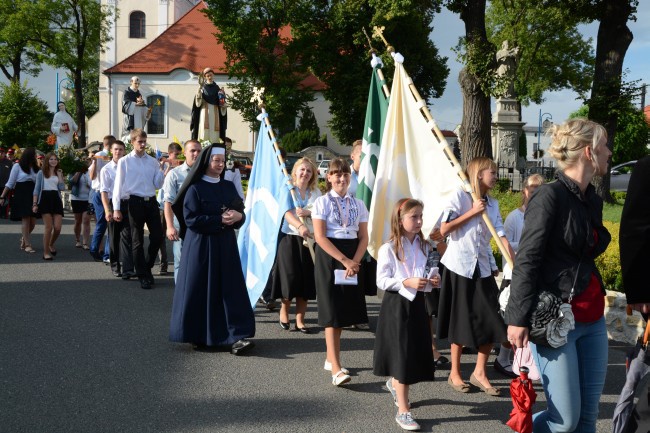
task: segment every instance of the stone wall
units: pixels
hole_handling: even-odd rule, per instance
[[[635,344],[639,336],[643,336],[645,329],[645,323],[640,313],[635,310],[631,316],[627,315],[626,310],[627,302],[624,294],[619,292],[607,291],[605,302],[605,316],[609,339],[626,343],[631,345]]]

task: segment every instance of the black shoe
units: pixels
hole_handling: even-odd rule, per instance
[[[290,323],[285,323],[280,320],[279,323],[282,329],[285,330],[289,330],[290,328]]]
[[[234,355],[242,355],[246,352],[254,347],[254,343],[250,341],[245,339],[241,339],[232,345],[231,349],[231,353]]]
[[[495,359],[493,365],[494,369],[499,373],[507,377],[512,378],[516,378],[519,376],[513,372],[512,369],[512,365],[510,365],[510,370],[508,370],[498,362],[498,359]]]
[[[95,262],[102,262],[103,260],[101,256],[100,256],[98,252],[89,251],[90,256],[92,257]]]
[[[168,271],[167,267],[161,267],[158,274],[160,276],[164,276],[168,275]]]
[[[270,311],[274,311],[276,307],[276,305],[275,300],[272,300],[268,301],[260,297],[258,301],[258,304],[260,304],[265,307]]]
[[[146,278],[140,278],[141,289],[148,290],[152,288],[150,283],[148,279]]]
[[[311,332],[309,328],[303,327],[296,327],[296,331],[297,330],[303,334],[310,334]]]
[[[111,270],[113,275],[118,278],[122,277],[122,274],[119,268],[112,268]]]
[[[135,272],[131,271],[125,271],[127,272],[123,272],[121,278],[124,280],[129,280],[129,279],[137,276]]]
[[[449,359],[446,357],[441,355],[437,360],[434,360],[434,364],[436,367],[440,367],[449,363]]]
[[[155,280],[153,275],[150,271],[146,276],[145,278],[147,279],[150,285],[154,285],[155,284]]]

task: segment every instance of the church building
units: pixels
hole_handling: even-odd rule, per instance
[[[121,110],[123,93],[129,87],[131,76],[138,76],[141,80],[140,91],[148,107],[152,108],[151,117],[146,127],[150,145],[166,152],[168,144],[176,138],[182,142],[190,139],[190,123],[192,102],[198,89],[198,75],[205,67],[211,67],[215,72],[215,82],[229,95],[233,93],[229,85],[236,81],[225,73],[226,52],[213,35],[217,30],[214,24],[200,11],[208,6],[201,0],[101,0],[102,4],[117,12],[118,18],[111,24],[110,31],[111,40],[100,55],[99,110],[88,122],[89,140],[101,140],[105,134],[121,137],[123,118]],[[234,151],[253,152],[259,124],[252,128],[236,110],[228,109],[228,124],[227,135],[232,138]],[[321,133],[328,136],[328,147],[339,153],[345,153],[345,147],[336,145],[327,123],[329,119],[329,104],[322,95],[323,84],[311,77],[316,86],[315,100],[309,104],[316,117]],[[274,113],[269,113],[272,123]]]

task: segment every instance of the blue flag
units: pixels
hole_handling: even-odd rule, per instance
[[[278,235],[284,214],[293,207],[289,187],[292,181],[283,174],[282,167],[279,163],[273,143],[269,133],[271,127],[265,124],[264,119],[268,114],[263,112],[258,118],[261,122],[255,153],[256,154],[249,180],[245,203],[246,221],[239,231],[238,246],[243,270],[250,300],[253,307],[263,291],[272,268],[276,253]]]

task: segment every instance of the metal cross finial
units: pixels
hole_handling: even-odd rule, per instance
[[[262,95],[264,94],[265,88],[263,87],[259,88],[255,87],[253,89],[253,95],[250,100],[250,102],[256,102],[258,106],[263,104]]]
[[[382,40],[387,47],[389,45],[383,35],[383,31],[385,30],[385,26],[374,26],[373,29],[373,37],[382,39]]]

